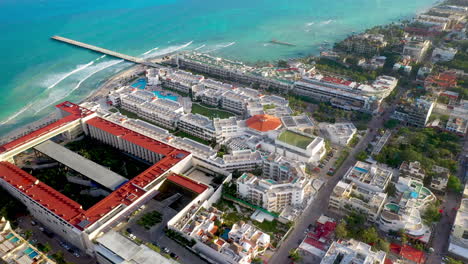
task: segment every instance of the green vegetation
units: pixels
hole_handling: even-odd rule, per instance
[[[57,264],[67,264],[67,262],[65,260],[64,255],[62,251],[57,251],[57,252],[51,255],[52,259],[54,259],[55,260]]]
[[[211,145],[213,142],[208,141],[192,135],[187,133],[183,131],[179,131],[174,134],[174,135],[180,137],[188,138],[203,144],[207,145]]]
[[[49,253],[51,250],[52,249],[50,244],[47,242],[46,241],[45,245],[41,243],[39,243],[36,245],[37,249],[38,249],[42,252],[45,253]]]
[[[448,179],[447,186],[448,189],[455,192],[459,192],[463,191],[464,188],[463,185],[458,177],[451,175],[450,175]]]
[[[457,163],[455,157],[459,153],[461,148],[459,144],[460,139],[455,135],[445,132],[440,132],[431,128],[401,128],[389,141],[376,158],[378,162],[387,164],[394,167],[399,167],[403,161],[419,161],[426,172],[430,171],[433,165],[437,165],[442,167],[449,168],[452,173],[457,171]]]
[[[371,71],[369,72],[357,66],[347,67],[340,63],[333,60],[324,58],[319,58],[321,59],[316,60],[316,68],[320,71],[322,71],[342,75],[349,77],[349,78],[358,82],[363,82],[373,80],[378,76],[376,71]]]
[[[358,144],[360,139],[358,135],[356,134],[354,134],[354,135],[350,141],[349,140],[348,146],[353,147],[354,147]]]
[[[277,64],[278,67],[281,68],[288,68],[289,66],[287,61],[283,60],[279,60]]]
[[[463,262],[458,260],[456,260],[450,257],[448,257],[446,262],[444,263],[449,264],[463,264]]]
[[[371,119],[373,115],[356,111],[348,111],[337,108],[328,103],[320,103],[318,109],[313,112],[312,116],[319,122],[326,122],[333,123],[341,121],[349,121],[353,122],[358,130],[363,130],[367,129],[367,124]]]
[[[397,126],[399,123],[399,121],[394,119],[390,119],[384,123],[384,127],[388,129],[392,129],[396,127],[397,127]]]
[[[365,216],[362,214],[356,212],[352,212],[343,220],[338,224],[335,230],[335,235],[340,239],[348,239],[353,238],[364,242],[368,244],[372,244],[373,249],[378,250],[382,250],[388,253],[389,247],[389,243],[384,239],[380,237],[375,227],[365,227]]]
[[[362,151],[358,152],[355,156],[356,160],[363,161],[365,161],[368,157],[368,155],[366,151]]]
[[[149,165],[123,154],[121,151],[99,141],[91,138],[85,137],[83,140],[71,142],[66,145],[67,148],[75,152],[88,159],[108,168],[113,171],[127,178],[131,179],[145,170],[149,167]]]
[[[18,215],[26,214],[27,212],[26,207],[19,201],[14,197],[10,195],[7,191],[2,188],[0,188],[1,192],[0,199],[0,216],[4,217],[8,220],[13,221],[15,221]]]
[[[349,150],[347,149],[343,149],[340,153],[340,155],[336,160],[334,165],[335,169],[335,171],[339,169],[348,156],[349,154]]]
[[[441,217],[441,212],[440,214],[439,209],[437,203],[433,203],[429,205],[428,205],[425,211],[423,212],[422,217],[423,221],[428,225],[433,224],[431,223],[437,222],[439,221]]]
[[[192,106],[192,114],[199,114],[207,117],[211,119],[218,118],[224,119],[235,115],[232,113],[214,108],[203,106],[202,105],[197,103],[193,103]]]
[[[278,140],[282,141],[288,144],[304,149],[315,139],[313,137],[305,136],[295,132],[288,130],[286,130],[280,134],[278,138]]]
[[[457,69],[465,71],[465,72],[468,71],[468,52],[465,51],[468,47],[468,41],[461,41],[453,44],[455,46],[459,49],[453,60],[446,62],[440,62],[439,64],[443,66],[445,66],[449,68]]]
[[[386,194],[393,197],[394,195],[395,197],[396,191],[397,191],[395,186],[394,183],[390,182],[387,186],[385,190],[385,193],[388,193]]]
[[[268,105],[263,105],[263,110],[267,110],[276,108],[276,105],[272,104],[266,104]]]
[[[137,221],[137,224],[144,227],[144,228],[149,230],[153,226],[161,222],[162,220],[162,215],[161,213],[156,211],[152,211],[145,214]]]
[[[301,256],[299,253],[299,252],[297,248],[295,249],[291,249],[289,252],[289,256],[293,261],[298,262],[300,261],[302,257]]]
[[[226,154],[228,153],[228,147],[225,145],[221,145],[217,153],[217,157],[222,157]]]
[[[175,241],[180,244],[184,246],[192,247],[193,246],[197,243],[196,242],[194,239],[189,240],[183,236],[183,235],[178,232],[171,229],[167,229],[165,232],[167,236]]]

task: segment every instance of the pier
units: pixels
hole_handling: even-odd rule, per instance
[[[275,39],[272,39],[270,42],[270,43],[282,45],[289,46],[296,46],[296,45],[291,43],[279,41]]]
[[[73,45],[79,47],[87,49],[100,53],[125,60],[131,62],[157,68],[161,66],[157,64],[147,61],[143,59],[132,56],[131,56],[113,51],[99,47],[88,44],[70,39],[59,36],[52,36],[51,38],[58,41]]]

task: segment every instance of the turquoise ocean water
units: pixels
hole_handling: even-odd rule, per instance
[[[64,100],[79,101],[91,93],[109,76],[132,65],[121,61],[50,40],[50,36],[59,35],[135,56],[148,56],[164,54],[171,51],[196,49],[200,51],[248,62],[294,57],[318,53],[320,45],[325,41],[332,43],[352,33],[361,31],[372,26],[407,18],[430,7],[436,0],[240,0],[234,1],[212,0],[74,0],[1,0],[0,5],[0,81],[0,136],[20,126],[43,117],[52,110],[54,104]],[[268,44],[272,38],[297,44],[293,47]]]

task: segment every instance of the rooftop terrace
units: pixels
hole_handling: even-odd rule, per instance
[[[288,130],[284,130],[278,137],[278,141],[279,140],[288,144],[294,146],[304,149],[305,149],[312,143],[315,138],[316,137],[303,135],[293,131]]]

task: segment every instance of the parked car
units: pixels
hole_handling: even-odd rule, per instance
[[[36,225],[37,225],[36,221],[31,221],[31,225],[35,226]]]
[[[170,252],[170,250],[168,248],[164,247],[162,248],[165,253],[169,254]]]

